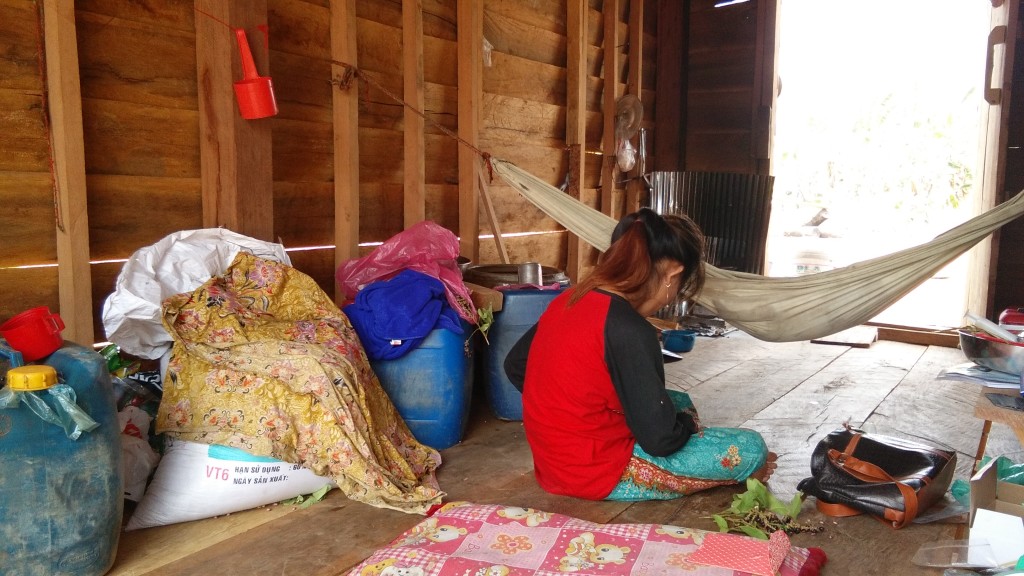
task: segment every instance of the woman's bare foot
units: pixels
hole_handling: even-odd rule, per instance
[[[769,452],[767,456],[765,464],[751,475],[752,478],[759,480],[762,484],[767,482],[777,467],[777,461],[778,455],[773,452]]]

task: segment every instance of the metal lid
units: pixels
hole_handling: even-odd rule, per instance
[[[7,373],[7,383],[14,391],[34,391],[47,389],[57,384],[57,375],[56,371],[53,367],[46,365],[30,365],[10,369]]]

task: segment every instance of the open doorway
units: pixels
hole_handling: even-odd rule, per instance
[[[834,0],[786,0],[779,2],[779,42],[778,63],[781,91],[777,99],[772,163],[775,182],[766,271],[769,276],[791,276],[840,267],[922,243],[972,216],[970,198],[981,181],[976,180],[990,3],[979,0],[863,0],[857,3]],[[955,261],[873,320],[881,323],[928,328],[948,328],[960,325],[966,308],[968,266],[966,256]]]

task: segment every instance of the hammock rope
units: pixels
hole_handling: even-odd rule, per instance
[[[865,323],[918,286],[1000,227],[1024,214],[1024,190],[1007,201],[920,245],[832,270],[797,277],[774,277],[724,270],[707,264],[705,289],[694,300],[731,324],[759,339],[772,342],[798,341],[819,338]],[[525,198],[567,229],[602,252],[608,248],[616,221],[507,161],[492,157],[490,161],[495,172]]]

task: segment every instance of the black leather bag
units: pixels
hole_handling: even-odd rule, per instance
[[[894,437],[865,433],[857,429],[845,428],[831,433],[820,441],[811,456],[811,476],[798,483],[798,490],[817,499],[817,507],[822,513],[832,516],[847,516],[865,513],[872,515],[898,529],[909,523],[918,515],[943,498],[952,481],[956,466],[956,452]]]

